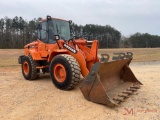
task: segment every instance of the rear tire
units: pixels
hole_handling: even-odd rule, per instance
[[[54,60],[51,61],[50,68],[50,75],[52,79],[53,84],[60,89],[64,90],[68,90],[72,89],[79,83],[80,79],[80,74],[81,74],[79,65],[76,59],[70,55],[64,54],[60,54],[62,55],[58,55],[52,59]]]
[[[24,56],[22,60],[22,73],[25,79],[28,80],[34,80],[38,78],[39,76],[37,68],[36,70],[37,62],[33,60],[31,56]]]

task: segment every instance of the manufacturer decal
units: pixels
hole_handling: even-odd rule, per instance
[[[77,53],[77,50],[76,50],[67,44],[65,43],[64,42],[63,46],[70,51],[75,54]]]

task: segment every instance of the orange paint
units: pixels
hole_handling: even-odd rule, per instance
[[[56,64],[54,68],[53,73],[55,77],[55,79],[59,82],[64,82],[66,78],[67,74],[66,76],[66,70],[64,66],[60,64]]]

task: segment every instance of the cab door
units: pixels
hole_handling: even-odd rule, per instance
[[[40,53],[41,57],[48,57],[48,55],[49,53],[47,48],[46,45],[48,42],[48,38],[47,25],[47,21],[45,21],[40,23],[39,23],[41,27],[42,28],[38,30],[38,39],[42,42],[39,42],[38,49],[38,50]]]

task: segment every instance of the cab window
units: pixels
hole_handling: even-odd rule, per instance
[[[46,22],[39,23],[41,24],[41,29],[38,30],[38,37],[42,42],[47,43],[48,39],[47,41],[47,29]]]
[[[42,24],[42,28],[40,32],[41,32],[41,40],[45,43],[47,43],[47,29],[46,22],[43,22]]]

